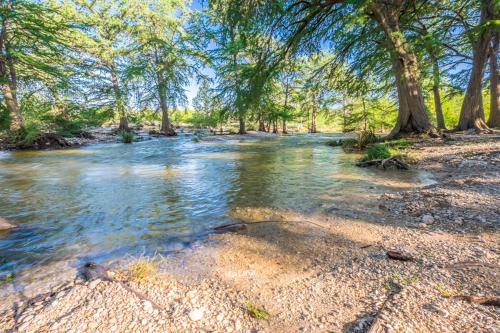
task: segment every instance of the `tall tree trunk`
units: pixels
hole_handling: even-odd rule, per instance
[[[282,122],[282,134],[288,134],[287,123],[286,119],[283,119]]]
[[[288,106],[289,90],[289,80],[287,77],[285,91],[285,97],[284,108],[285,114],[288,110]],[[284,115],[282,121],[282,134],[288,134],[287,128],[287,124],[285,116],[287,115]]]
[[[363,113],[364,127],[364,131],[367,131],[367,125],[368,117],[366,109],[365,100],[363,96],[362,101]]]
[[[264,118],[262,114],[259,114],[259,120],[258,118],[259,126],[258,131],[261,132],[265,132],[266,130],[265,125]]]
[[[175,136],[177,135],[169,119],[168,108],[167,100],[166,95],[165,86],[164,84],[160,82],[158,86],[159,90],[160,108],[162,112],[161,132],[165,134],[167,136]]]
[[[239,130],[238,134],[246,134],[245,121],[244,115],[240,113],[239,116]]]
[[[405,40],[399,27],[399,16],[402,9],[402,1],[396,0],[378,0],[371,3],[370,7],[373,17],[380,25],[384,31],[386,37],[386,41],[393,59],[393,71],[395,76],[397,88],[399,105],[399,111],[396,124],[389,135],[389,137],[394,137],[401,133],[426,132],[435,135],[436,133],[425,110],[423,95],[418,81],[419,75],[419,70],[416,56]]]
[[[342,127],[342,131],[344,134],[347,130],[346,128],[347,126],[347,114],[346,109],[347,111],[347,105],[345,97],[344,99],[343,97],[342,115],[342,121],[343,119]]]
[[[2,90],[3,96],[6,104],[7,110],[9,111],[10,121],[11,119],[9,130],[13,131],[17,130],[23,126],[24,122],[24,118],[21,114],[16,95],[13,91],[8,83],[2,83]]]
[[[498,66],[498,59],[497,57],[499,49],[500,39],[500,32],[496,32],[492,39],[492,44],[490,48],[490,109],[490,113],[488,122],[488,126],[493,127],[500,127],[500,74]]]
[[[2,20],[2,24],[0,34],[0,77],[2,82],[1,87],[2,92],[11,121],[9,130],[13,131],[17,130],[23,126],[24,122],[24,118],[21,113],[17,98],[17,84],[16,73],[13,60],[10,51],[7,33],[9,26],[8,19],[4,17]],[[13,10],[13,0],[9,0],[8,2],[2,1],[1,7],[7,6],[6,11],[8,12]]]
[[[311,120],[311,128],[310,132],[312,133],[316,133],[317,132],[316,123],[316,116],[317,116],[316,112],[316,108],[314,105],[312,109]]]
[[[476,40],[473,45],[473,60],[472,69],[463,103],[461,109],[457,130],[463,130],[474,129],[478,132],[491,132],[484,120],[484,113],[482,95],[482,81],[490,43],[491,33],[490,29],[483,29]],[[494,19],[494,0],[482,0],[480,26],[489,20]]]
[[[125,105],[123,95],[120,87],[116,70],[114,64],[111,67],[111,75],[113,90],[115,98],[116,107],[120,117],[119,130],[123,131],[127,131],[129,130],[127,117],[125,111]]]
[[[276,134],[278,133],[278,130],[277,119],[275,119],[272,121],[273,125],[273,133]]]
[[[446,127],[442,110],[441,98],[439,88],[440,90],[440,79],[439,66],[437,60],[434,56],[431,56],[431,60],[433,64],[433,89],[434,101],[436,116],[437,124],[439,129],[446,129]]]

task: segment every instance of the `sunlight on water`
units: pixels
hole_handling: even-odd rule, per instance
[[[205,234],[210,227],[231,222],[231,211],[243,207],[267,207],[312,213],[327,207],[349,203],[366,194],[369,188],[376,188],[378,193],[391,187],[404,188],[422,180],[419,174],[411,172],[388,175],[381,171],[355,168],[353,163],[358,156],[344,154],[340,148],[329,147],[324,144],[328,136],[314,136],[304,135],[252,141],[218,141],[195,143],[183,136],[128,145],[116,144],[101,145],[69,150],[26,152],[0,152],[0,215],[14,222],[18,227],[10,232],[0,235],[0,275],[29,268],[38,270],[42,266],[52,263],[111,259],[128,254],[166,253],[174,247],[185,246],[195,239]]]

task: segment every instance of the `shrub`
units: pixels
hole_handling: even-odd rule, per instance
[[[139,282],[143,281],[152,280],[156,278],[158,274],[158,269],[159,263],[153,258],[145,257],[141,257],[129,265],[127,270],[132,280]]]
[[[121,135],[121,139],[123,143],[129,144],[133,142],[134,137],[132,133],[130,132],[124,131],[119,135]]]
[[[8,130],[10,125],[11,121],[9,113],[7,109],[1,105],[0,106],[0,131],[7,130]]]
[[[18,146],[31,146],[35,141],[42,134],[40,129],[37,125],[33,124],[26,124],[17,130],[9,132],[8,137],[9,142],[17,145]]]
[[[358,134],[357,141],[358,145],[360,148],[364,148],[369,145],[374,143],[378,143],[379,139],[372,130],[368,130],[366,131],[362,131],[362,132]]]
[[[351,150],[359,149],[357,140],[353,138],[346,138],[348,139],[344,139],[340,142],[342,142],[342,147],[343,149],[348,151]]]
[[[67,119],[61,118],[56,118],[54,122],[56,127],[56,133],[64,137],[71,137],[80,136],[85,125],[82,121],[74,120],[72,121]]]
[[[385,144],[373,144],[367,148],[365,156],[363,159],[365,161],[377,159],[384,159],[389,158],[392,154],[390,148]]]

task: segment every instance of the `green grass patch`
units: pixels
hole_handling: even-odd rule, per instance
[[[364,156],[362,160],[365,161],[373,160],[378,159],[385,159],[390,157],[394,154],[393,153],[389,147],[385,144],[374,144],[369,146],[366,150],[365,156]]]
[[[136,260],[128,266],[127,270],[132,280],[138,282],[142,282],[156,279],[158,275],[159,264],[158,261],[153,258],[145,257],[141,257]]]
[[[134,138],[133,134],[130,132],[122,131],[124,132],[121,132],[120,136],[123,143],[129,144],[133,142]]]
[[[395,140],[390,140],[384,141],[384,144],[386,144],[392,148],[402,149],[403,148],[407,148],[413,145],[413,141],[406,139],[399,139]]]
[[[246,309],[250,315],[251,316],[254,318],[259,319],[266,319],[268,318],[270,314],[263,308],[257,307],[253,302],[249,301],[246,304]]]
[[[336,140],[329,140],[326,144],[333,147],[340,146],[347,152],[363,150],[368,146],[375,143],[379,142],[380,138],[372,131],[363,131],[358,134],[356,138],[348,138]]]

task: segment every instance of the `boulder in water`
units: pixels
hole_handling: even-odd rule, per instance
[[[4,230],[8,230],[14,228],[15,226],[7,220],[3,218],[0,217],[0,231]]]

